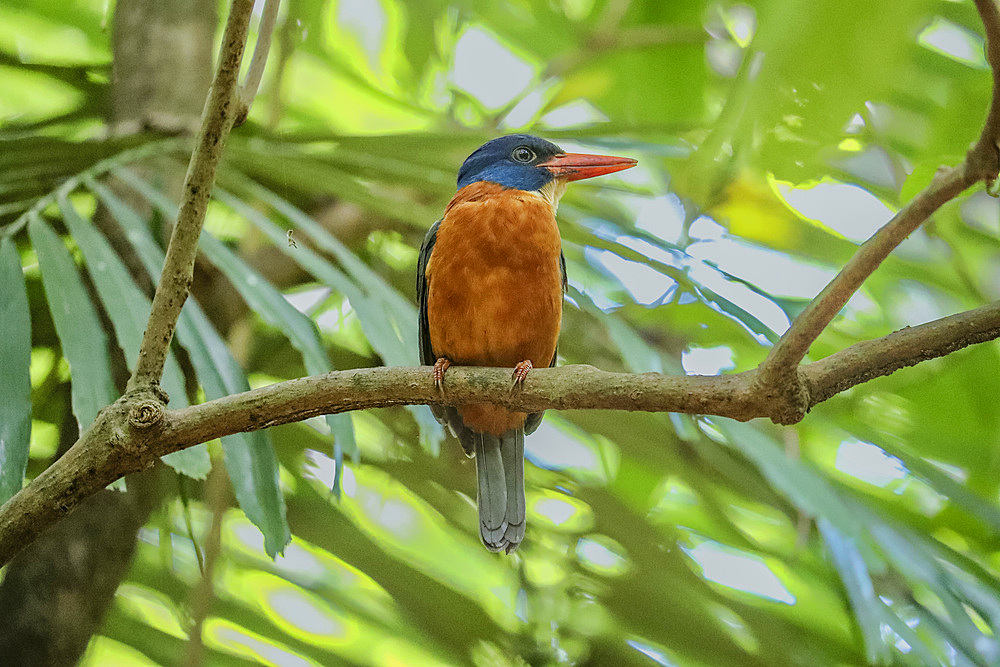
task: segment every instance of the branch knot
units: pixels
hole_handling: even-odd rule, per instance
[[[807,375],[800,365],[792,368],[763,369],[755,384],[761,406],[775,424],[790,425],[800,422],[809,410],[811,403],[811,394]]]
[[[161,422],[164,417],[164,404],[156,399],[144,398],[131,405],[128,415],[128,421],[131,426],[140,429],[147,429]]]

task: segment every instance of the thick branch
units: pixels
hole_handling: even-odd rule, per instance
[[[654,373],[641,374],[611,373],[588,366],[534,369],[521,390],[510,392],[510,369],[454,367],[447,372],[444,394],[435,389],[429,368],[375,368],[341,371],[283,382],[178,410],[167,411],[153,393],[127,395],[101,413],[92,428],[67,453],[0,509],[0,566],[50,524],[115,479],[145,467],[167,453],[230,434],[298,421],[317,415],[406,404],[455,404],[489,402],[528,412],[549,409],[610,409],[719,415],[740,420],[774,416],[783,409],[760,383],[757,370],[725,376],[671,376]],[[973,344],[1000,338],[1000,304],[996,303],[855,345],[828,358],[801,368],[810,407],[852,386]]]
[[[168,245],[164,267],[153,301],[149,320],[144,335],[136,368],[127,388],[132,390],[158,383],[181,309],[187,297],[192,279],[198,241],[219,162],[235,116],[235,91],[254,0],[233,0],[222,44],[217,72],[204,109],[197,147],[192,155],[185,180],[182,205]]]

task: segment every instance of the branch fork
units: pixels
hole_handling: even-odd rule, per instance
[[[979,138],[958,166],[940,168],[931,183],[860,247],[844,268],[801,313],[774,347],[760,367],[761,391],[772,395],[780,407],[772,417],[776,423],[787,424],[799,421],[810,404],[810,389],[799,368],[811,345],[887,256],[940,207],[980,181],[991,187],[1000,171],[1000,12],[996,0],[974,0],[986,32],[986,56],[992,72],[993,84],[990,107]]]

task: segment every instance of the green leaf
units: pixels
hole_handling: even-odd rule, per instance
[[[271,240],[274,245],[318,280],[337,291],[348,299],[358,316],[367,339],[374,350],[390,365],[403,365],[408,359],[403,334],[391,317],[386,304],[367,295],[358,284],[322,257],[304,245],[291,248],[287,242],[286,230],[271,220],[265,215],[234,195],[221,190],[216,192],[216,197],[239,215],[249,221]]]
[[[717,292],[701,284],[695,291],[699,298],[711,307],[739,322],[755,335],[774,343],[779,339],[779,335],[759,319],[737,303],[723,296]]]
[[[970,603],[955,596],[962,589],[957,583],[960,579],[944,569],[923,543],[923,538],[905,530],[901,524],[889,525],[850,498],[842,498],[825,479],[801,460],[790,458],[771,440],[757,429],[724,419],[713,419],[712,423],[722,431],[729,443],[739,449],[754,462],[774,487],[811,515],[820,518],[820,528],[850,597],[865,638],[870,660],[880,660],[886,656],[881,648],[883,640],[879,634],[869,632],[869,624],[879,619],[894,629],[916,652],[925,657],[931,655],[935,647],[926,643],[921,635],[911,632],[897,611],[873,599],[874,591],[868,569],[877,568],[884,575],[885,563],[875,551],[875,545],[899,574],[930,590],[943,605],[948,615],[948,628],[954,635],[949,641],[972,656],[978,653],[977,646],[988,640],[973,624],[963,610],[963,604]]]
[[[788,457],[775,441],[756,428],[726,418],[713,418],[709,421],[722,432],[729,446],[739,451],[757,466],[773,487],[806,513],[817,517],[822,516],[848,538],[856,537],[864,533],[864,525],[861,519],[840,497],[827,480],[801,460]]]
[[[598,308],[589,295],[571,286],[569,286],[568,293],[581,309],[594,316],[606,329],[609,337],[617,348],[626,368],[633,373],[656,372],[663,372],[663,364],[659,355],[639,334],[633,327],[622,318],[613,313],[605,313]]]
[[[0,139],[0,192],[3,198],[0,204],[0,225],[5,225],[14,214],[19,217],[3,227],[3,234],[14,234],[27,224],[30,214],[39,214],[52,204],[60,194],[68,194],[77,188],[84,177],[99,175],[117,166],[154,155],[162,156],[178,146],[178,139],[156,139],[155,135],[138,133],[120,139],[96,141],[71,141],[33,136],[26,139]]]
[[[753,159],[773,170],[779,177],[804,180],[827,168],[824,153],[816,148],[837,143],[844,135],[844,128],[854,113],[862,112],[869,100],[885,100],[912,91],[914,86],[926,86],[925,90],[933,90],[924,73],[912,65],[921,48],[911,36],[920,24],[920,13],[943,3],[921,0],[905,3],[873,3],[862,12],[849,3],[820,3],[805,12],[797,11],[797,4],[788,0],[769,0],[756,7],[759,27],[752,46],[763,55],[735,137],[751,137],[758,127],[760,142],[753,148]],[[840,39],[831,39],[831,26],[835,26]],[[842,63],[841,67],[829,68],[831,62]]]
[[[886,441],[879,444],[883,449],[901,460],[913,474],[923,479],[936,491],[949,499],[950,503],[960,508],[991,526],[992,531],[1000,531],[1000,513],[995,506],[950,477],[925,459],[915,455],[905,447],[897,446],[891,442]]]
[[[364,292],[367,299],[364,303],[365,316],[371,323],[365,334],[372,330],[376,335],[368,339],[387,365],[412,365],[417,363],[417,332],[416,309],[412,302],[405,298],[380,275],[369,267],[335,237],[305,213],[276,194],[249,179],[242,179],[242,184],[250,194],[270,205],[321,249],[333,255]],[[419,425],[421,447],[436,455],[445,433],[424,406],[405,406]],[[384,324],[374,324],[376,318],[384,318]],[[379,304],[377,308],[366,301]]]
[[[150,301],[135,284],[125,267],[105,239],[96,231],[91,223],[83,219],[65,195],[61,193],[58,198],[58,204],[67,227],[84,256],[89,274],[115,330],[117,339],[125,354],[127,364],[131,370],[137,361],[142,338],[151,307]],[[163,461],[179,472],[196,479],[204,479],[212,466],[206,445],[201,444],[163,457]],[[188,405],[183,374],[174,356],[170,352],[165,364],[160,386],[169,394],[172,407],[184,407]]]
[[[311,375],[319,375],[329,372],[332,368],[314,322],[292,306],[278,290],[227,247],[209,234],[203,232],[201,240],[202,247],[208,260],[230,280],[250,307],[261,316],[264,321],[285,333],[291,343],[302,355],[306,371]],[[348,453],[353,454],[356,448],[349,414],[327,415],[327,422],[335,436],[341,436],[335,441]]]
[[[925,188],[930,185],[939,168],[946,163],[942,160],[933,160],[916,165],[906,178],[900,190],[899,199],[901,203],[908,203],[916,195]],[[959,158],[955,163],[961,162]]]
[[[302,211],[266,188],[247,180],[246,185],[249,192],[266,203],[291,222],[296,230],[300,230],[320,248],[334,256],[344,269],[369,296],[382,302],[402,345],[400,356],[386,359],[389,364],[414,364],[417,356],[416,309],[413,303],[388,284],[384,278],[368,266],[335,237],[314,220]]]
[[[227,435],[221,439],[225,463],[238,503],[252,523],[258,527],[264,536],[265,551],[272,557],[282,552],[291,539],[279,477],[279,464],[275,455],[270,435],[266,430]],[[207,397],[212,399],[250,390],[246,376],[207,317],[194,300],[189,298],[182,311],[178,326],[178,338],[191,355]]]
[[[356,203],[368,210],[388,218],[404,221],[416,226],[423,226],[436,215],[419,204],[396,197],[390,197],[371,184],[360,182],[353,170],[347,170],[310,158],[294,157],[281,154],[271,155],[266,170],[262,164],[257,153],[246,151],[242,154],[235,152],[231,157],[238,165],[240,169],[256,178],[266,180],[275,168],[282,169],[281,164],[288,173],[307,173],[312,188],[321,189],[327,193]]]
[[[3,362],[0,366],[0,463],[0,503],[4,502],[20,490],[24,479],[30,444],[31,422],[31,385],[29,372],[31,352],[31,326],[28,302],[19,254],[13,240],[4,237],[0,245],[0,358]]]
[[[963,608],[967,601],[959,599],[955,594],[960,592],[954,581],[958,579],[953,573],[942,568],[941,564],[928,550],[922,536],[912,533],[901,526],[894,527],[873,517],[869,524],[869,530],[887,557],[903,575],[931,590],[942,604],[948,618],[947,625],[951,635],[951,642],[958,649],[970,656],[978,655],[980,646],[991,640],[976,628]]]
[[[32,245],[38,256],[42,279],[54,324],[66,359],[71,370],[71,398],[80,433],[90,426],[100,410],[115,401],[119,395],[112,378],[107,337],[74,262],[61,238],[36,216],[29,221],[28,230]]]
[[[225,436],[221,439],[225,463],[238,503],[252,523],[260,529],[264,537],[265,551],[272,557],[282,552],[290,540],[290,530],[287,523],[284,499],[279,482],[279,467],[269,433],[263,430]],[[213,399],[249,390],[249,383],[240,365],[233,357],[225,343],[194,298],[188,298],[178,319],[177,338],[189,353],[207,397]],[[105,186],[95,181],[85,180],[86,184],[100,199],[121,225],[150,275],[158,275],[162,270],[164,256],[145,223],[137,213]]]
[[[284,333],[295,348],[302,354],[305,368],[310,375],[324,374],[332,369],[316,325],[313,321],[291,305],[275,287],[222,243],[206,232],[201,235],[201,247],[209,261],[225,275],[252,309],[267,323]],[[335,439],[335,447],[341,447],[348,455],[357,456],[357,449],[350,414],[326,415],[326,420]],[[177,206],[149,184],[123,169],[118,175],[166,215],[176,218]]]
[[[441,0],[424,0],[426,1],[405,4],[406,22],[405,38],[403,43],[408,63],[419,77],[435,52],[435,22],[443,11],[447,8],[447,4]]]
[[[869,663],[881,664],[891,656],[891,647],[882,640],[880,622],[885,607],[876,595],[868,568],[854,540],[845,536],[823,517],[818,520],[818,526],[846,589],[855,615],[856,624],[862,633]]]

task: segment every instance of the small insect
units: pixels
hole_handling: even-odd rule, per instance
[[[297,243],[294,238],[292,229],[288,229],[286,235],[288,246],[293,248],[297,248]]]

